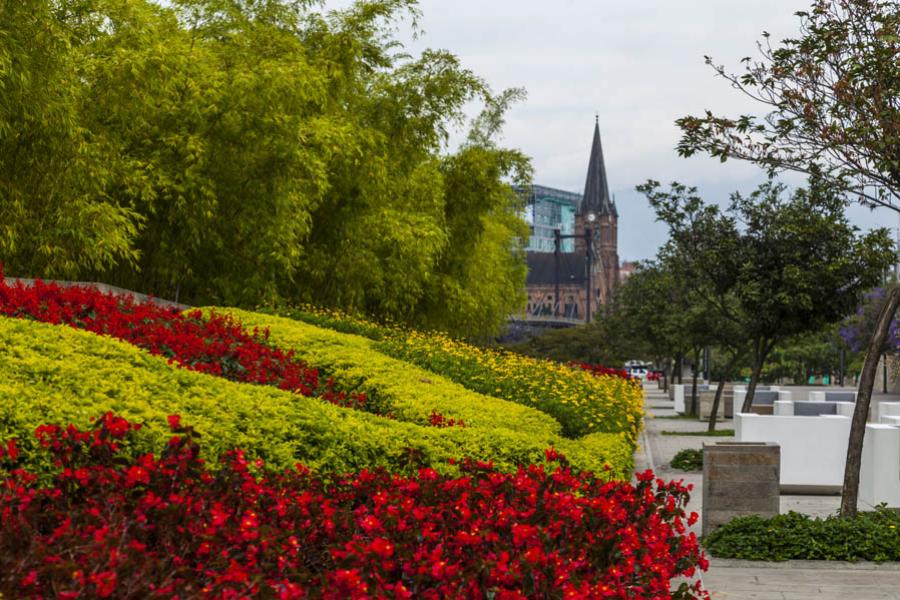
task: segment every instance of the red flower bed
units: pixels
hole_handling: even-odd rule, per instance
[[[597,376],[603,375],[614,376],[626,379],[634,379],[625,369],[617,369],[606,367],[602,365],[597,365],[580,362],[572,362],[571,365],[586,371],[588,371]]]
[[[365,395],[335,391],[333,381],[321,379],[317,370],[294,358],[293,354],[267,345],[268,331],[246,333],[238,322],[228,317],[214,314],[207,319],[202,318],[200,311],[184,314],[152,304],[137,304],[129,297],[102,293],[93,288],[65,287],[38,281],[30,286],[5,284],[0,268],[0,315],[31,319],[56,324],[64,324],[124,340],[158,355],[163,355],[184,368],[224,377],[237,382],[271,385],[308,396],[315,395],[339,405],[361,409],[366,403]]]
[[[513,474],[496,473],[489,464],[464,462],[461,477],[452,479],[425,468],[413,477],[399,477],[380,471],[320,479],[301,467],[281,475],[247,463],[241,451],[231,451],[214,471],[200,461],[194,433],[171,416],[174,436],[158,458],[151,454],[126,462],[116,452],[137,426],[107,413],[90,432],[52,425],[39,427],[37,437],[60,471],[49,488],[38,486],[33,476],[15,468],[15,443],[2,450],[8,474],[0,484],[0,592],[8,597],[184,597],[465,598],[705,598],[699,584],[683,584],[670,596],[671,580],[678,576],[691,577],[707,565],[693,533],[684,533],[697,514],[685,515],[688,487],[658,480],[649,471],[639,475],[635,486],[624,482],[605,483],[567,469],[563,458],[548,449],[548,459],[559,461],[552,473],[531,465]]]

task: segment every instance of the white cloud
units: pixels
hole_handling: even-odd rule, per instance
[[[665,228],[653,222],[653,212],[633,187],[650,177],[665,182],[676,180],[698,187],[708,200],[726,201],[731,190],[749,191],[765,178],[759,170],[749,165],[699,157],[682,160],[673,149],[680,136],[673,120],[709,108],[724,115],[757,112],[758,107],[713,74],[702,58],[707,54],[724,64],[738,68],[740,58],[753,54],[764,29],[776,40],[795,34],[798,21],[793,12],[808,8],[811,0],[645,0],[641,2],[615,2],[604,0],[421,0],[423,36],[414,42],[404,32],[412,51],[443,47],[457,54],[466,66],[488,80],[495,89],[518,86],[528,89],[528,100],[510,110],[503,142],[533,156],[537,182],[578,192],[583,188],[595,111],[599,115],[610,186],[620,210],[619,242],[622,258],[649,258],[665,238]],[[859,227],[897,226],[897,217],[885,210],[872,212],[856,207],[849,214]],[[331,0],[326,7],[346,6],[349,0]]]

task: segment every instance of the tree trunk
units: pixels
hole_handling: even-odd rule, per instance
[[[854,517],[857,513],[857,509],[862,451],[867,418],[879,360],[890,330],[890,325],[900,304],[900,286],[896,286],[890,292],[879,316],[873,336],[868,347],[859,383],[857,399],[852,420],[846,460],[840,513],[841,517]]]
[[[694,352],[694,361],[692,365],[692,389],[689,414],[692,416],[699,416],[698,397],[698,388],[697,390],[698,378],[699,352]]]
[[[678,380],[678,384],[683,384],[683,355],[677,354],[675,361],[675,365],[676,373]]]
[[[670,367],[670,362],[667,358],[664,365],[663,374],[663,388],[664,392],[668,393],[669,389]]]
[[[761,342],[759,346],[749,385],[748,386],[747,393],[742,406],[741,412],[746,413],[750,412],[754,395],[761,373],[767,352],[765,349],[765,342]]]
[[[721,396],[722,396],[727,377],[727,375],[723,375],[723,376],[718,383],[708,423],[708,432],[714,432],[715,430],[717,419],[717,414],[719,409]]]

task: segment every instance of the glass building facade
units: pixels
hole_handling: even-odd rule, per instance
[[[530,227],[530,236],[526,250],[533,252],[554,252],[554,230],[558,228],[563,235],[570,235],[574,232],[576,211],[582,195],[574,193],[538,185],[533,185],[526,208],[525,218]],[[565,253],[574,252],[574,239],[564,239],[561,243],[561,251]]]

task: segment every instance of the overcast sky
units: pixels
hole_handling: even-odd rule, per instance
[[[495,88],[525,87],[529,98],[509,112],[503,142],[533,157],[536,183],[582,193],[595,115],[599,117],[609,183],[619,209],[619,254],[625,260],[651,258],[666,237],[665,227],[656,222],[646,200],[633,189],[649,177],[665,183],[675,180],[698,187],[706,200],[725,202],[733,190],[752,191],[764,178],[756,167],[736,162],[722,163],[706,157],[680,158],[674,149],[680,135],[674,119],[708,109],[726,116],[758,111],[756,106],[715,76],[702,57],[708,53],[718,62],[738,67],[740,58],[754,54],[761,31],[769,31],[778,40],[796,33],[798,20],[792,13],[809,7],[810,0],[646,0],[639,2],[600,0],[421,0],[423,36],[414,41],[404,31],[399,34],[414,53],[428,47],[448,49]],[[865,229],[876,226],[897,227],[897,217],[889,211],[852,208],[852,222]],[[326,7],[343,7],[347,0],[328,0]]]

